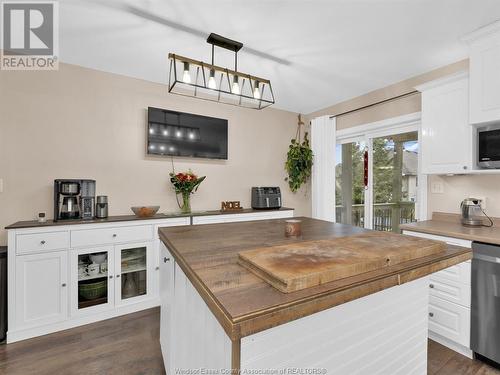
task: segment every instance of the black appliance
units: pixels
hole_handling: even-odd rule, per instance
[[[6,339],[7,327],[7,264],[7,247],[0,247],[0,343]]]
[[[65,179],[58,179],[54,181],[54,221],[74,219],[93,219],[95,215],[95,196],[96,184],[95,180]]]
[[[500,124],[494,124],[482,127],[478,127],[477,132],[477,163],[480,168],[487,168],[496,169],[500,168]]]
[[[147,153],[151,155],[171,156],[190,157],[227,160],[228,148],[228,121],[224,119],[215,118],[167,110],[149,107],[148,110],[148,130]]]
[[[471,299],[471,348],[475,353],[494,361],[500,364],[500,255],[500,246],[491,245],[477,242],[472,242],[472,249],[473,253],[471,283],[472,288]]]
[[[251,200],[252,208],[257,209],[275,209],[281,207],[281,195],[279,187],[252,187],[252,198]]]

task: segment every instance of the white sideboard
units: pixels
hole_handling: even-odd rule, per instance
[[[160,241],[158,235],[159,227],[294,217],[294,210],[272,210],[265,211],[158,219],[46,226],[40,227],[8,229],[8,325],[7,342],[13,342],[54,332],[153,307],[160,305],[160,261]],[[81,260],[90,260],[89,255],[101,257],[106,260],[96,273],[79,273]],[[98,293],[99,289],[94,288],[97,282],[101,285],[101,297],[87,300],[82,293]],[[92,284],[94,290],[85,291],[86,284]]]
[[[429,287],[429,317],[428,326],[430,338],[470,358],[473,354],[470,348],[471,300],[471,261],[467,261],[435,273],[430,276]],[[441,236],[418,232],[403,230],[403,234],[443,241],[449,244],[464,247],[471,248],[472,241],[455,238]]]

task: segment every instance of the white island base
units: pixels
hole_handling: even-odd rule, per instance
[[[400,374],[404,375],[423,374],[427,373],[428,276],[369,295],[294,321],[242,338],[240,344],[233,343],[196,290],[162,244],[163,255],[171,260],[163,264],[161,295],[162,303],[160,340],[167,374],[227,374],[239,364],[238,370],[252,374],[370,374]]]

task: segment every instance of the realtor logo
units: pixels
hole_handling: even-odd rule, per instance
[[[54,70],[58,68],[58,3],[54,1],[27,2],[21,1],[2,1],[1,6],[1,30],[2,34],[1,39],[0,69],[9,70]]]

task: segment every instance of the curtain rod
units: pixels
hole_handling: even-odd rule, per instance
[[[417,90],[413,90],[413,91],[393,97],[380,101],[361,107],[340,113],[335,115],[331,115],[329,119],[345,115],[368,108],[382,104],[399,99],[410,96],[420,92]]]

